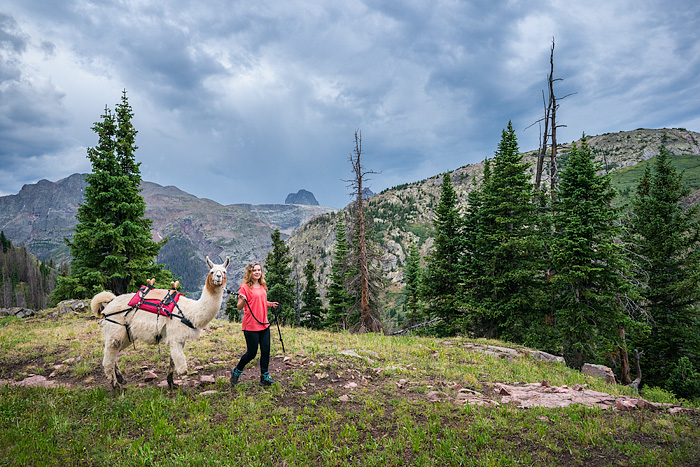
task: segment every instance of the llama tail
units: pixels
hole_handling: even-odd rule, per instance
[[[99,318],[104,317],[103,311],[107,304],[117,297],[112,293],[107,291],[103,291],[94,296],[91,301],[91,308],[93,312]]]

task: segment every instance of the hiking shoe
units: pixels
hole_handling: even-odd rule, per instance
[[[236,385],[238,383],[240,376],[242,373],[242,371],[237,369],[237,368],[232,369],[232,374],[230,380],[232,386]]]
[[[269,372],[266,372],[261,375],[260,380],[260,384],[264,386],[267,386],[275,384],[275,381],[270,377]]]

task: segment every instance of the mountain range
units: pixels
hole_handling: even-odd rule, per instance
[[[336,208],[315,205],[293,204],[268,204],[262,205],[242,204],[222,205],[212,200],[196,197],[173,186],[164,187],[144,180],[141,187],[146,206],[146,216],[153,221],[152,232],[153,240],[169,239],[159,253],[158,262],[168,265],[175,277],[179,277],[186,292],[199,292],[207,271],[204,259],[208,254],[214,262],[221,262],[228,255],[231,259],[229,281],[240,282],[245,265],[253,261],[263,262],[271,248],[271,234],[277,228],[285,239],[298,227],[317,215],[336,211]],[[14,245],[23,245],[38,258],[45,261],[52,259],[56,265],[70,260],[70,252],[63,238],[72,238],[78,204],[82,202],[85,185],[85,174],[75,174],[55,182],[45,180],[23,186],[18,194],[0,197],[0,228]]]
[[[230,281],[239,282],[246,264],[253,261],[263,262],[271,248],[271,233],[278,228],[289,247],[298,273],[309,258],[316,264],[316,279],[323,298],[328,281],[338,219],[337,208],[314,205],[315,197],[305,190],[287,196],[287,202],[307,202],[311,204],[278,204],[260,205],[242,204],[222,205],[212,200],[197,197],[173,187],[143,181],[142,194],[146,202],[146,216],[153,220],[152,234],[155,240],[170,239],[161,250],[158,261],[168,266],[188,292],[199,292],[206,271],[203,259],[208,254],[215,262],[231,256]],[[381,267],[388,282],[383,300],[389,308],[393,307],[403,284],[403,272],[409,245],[416,241],[424,258],[432,247],[432,228],[433,210],[439,201],[443,173],[426,179],[397,186],[368,196],[368,218],[373,219],[374,237],[382,254]],[[44,180],[23,187],[18,194],[0,197],[0,228],[15,245],[23,245],[41,260],[53,259],[56,264],[69,260],[69,251],[63,240],[72,236],[78,204],[82,201],[85,174],[75,174],[56,182]],[[621,195],[629,197],[647,161],[655,156],[663,144],[674,156],[674,163],[684,170],[684,179],[694,191],[688,202],[696,203],[700,196],[700,134],[682,129],[640,129],[586,137],[602,171],[609,171]],[[461,206],[466,207],[468,194],[482,178],[484,162],[460,167],[449,173]],[[559,144],[559,162],[564,163],[572,143]],[[522,153],[534,172],[536,150]]]

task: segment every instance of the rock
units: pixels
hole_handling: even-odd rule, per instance
[[[22,387],[51,387],[55,385],[55,382],[49,380],[45,377],[40,375],[33,375],[16,384]]]
[[[447,399],[448,397],[444,392],[438,391],[431,391],[426,394],[427,397],[430,402],[438,402]]]
[[[144,381],[149,382],[158,379],[158,377],[156,373],[152,371],[146,371],[144,375]]]
[[[604,379],[606,383],[616,384],[615,376],[612,370],[608,367],[603,365],[598,365],[585,363],[580,371],[585,374],[597,377]]]
[[[291,193],[286,197],[285,204],[294,204],[309,205],[318,206],[319,204],[314,195],[310,192],[304,189],[300,189],[296,194]]]
[[[30,309],[21,307],[13,307],[9,308],[4,308],[0,309],[0,317],[13,316],[20,319],[38,315],[38,313]]]
[[[56,307],[52,310],[51,315],[52,317],[56,318],[69,313],[81,313],[85,312],[89,310],[89,300],[65,300],[58,303]]]
[[[343,355],[359,358],[364,359],[369,363],[374,363],[373,360],[368,357],[363,355],[359,355],[357,351],[351,349],[347,349],[345,350],[341,350],[339,353]],[[377,355],[376,353],[369,351],[365,350],[360,352],[364,352],[372,354]]]
[[[213,375],[201,375],[199,379],[200,384],[203,385],[213,384],[217,381]]]
[[[618,399],[616,399],[615,404],[615,409],[622,411],[631,411],[637,408],[637,407],[636,403],[632,400]]]
[[[550,354],[549,353],[537,350],[532,351],[528,352],[531,357],[537,360],[553,363],[560,363],[565,364],[565,360],[563,357]]]

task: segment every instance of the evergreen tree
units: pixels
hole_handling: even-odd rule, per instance
[[[476,178],[472,182],[473,186],[468,195],[467,207],[462,218],[463,227],[462,231],[463,249],[462,261],[457,265],[458,273],[463,283],[460,301],[460,308],[466,311],[462,317],[461,330],[478,335],[488,335],[492,328],[489,324],[486,329],[481,326],[483,320],[478,317],[474,310],[478,309],[480,300],[479,293],[482,283],[483,269],[491,264],[487,252],[491,250],[484,247],[484,242],[478,242],[480,233],[484,234],[486,225],[481,217],[483,202],[483,186],[487,184],[491,175],[491,168],[490,161],[485,159],[482,180],[480,187]]]
[[[423,321],[424,317],[423,311],[420,304],[419,295],[421,279],[422,275],[420,263],[420,255],[417,244],[418,243],[414,242],[409,247],[409,253],[405,270],[405,285],[403,292],[405,297],[406,315],[404,326],[409,326],[417,324]]]
[[[584,363],[601,361],[605,355],[626,344],[620,340],[620,329],[630,330],[635,325],[625,310],[625,304],[635,296],[626,274],[628,269],[623,252],[624,245],[619,241],[623,233],[619,208],[612,206],[616,193],[607,174],[600,175],[584,135],[581,147],[573,144],[566,167],[561,174],[558,196],[554,203],[554,213],[553,221],[556,228],[551,244],[552,268],[555,274],[550,282],[554,298],[552,304],[556,314],[556,325],[566,363],[575,368],[580,368]]]
[[[681,201],[690,193],[681,176],[672,165],[669,151],[662,147],[653,167],[653,171],[647,170],[638,185],[636,195],[632,203],[632,214],[630,218],[630,229],[635,236],[633,251],[645,260],[639,263],[642,269],[640,277],[645,283],[645,307],[650,316],[651,332],[648,339],[637,343],[644,347],[643,371],[647,384],[663,386],[673,368],[678,366],[681,358],[686,357],[695,362],[700,361],[700,315],[698,311],[700,296],[700,226],[697,219],[698,207],[686,207]]]
[[[272,243],[272,250],[268,253],[265,263],[266,272],[265,277],[268,288],[268,300],[279,302],[279,307],[274,311],[281,323],[290,324],[299,324],[296,317],[295,305],[294,286],[291,277],[292,269],[291,267],[292,259],[289,252],[289,248],[281,238],[280,230],[276,228],[271,235]]]
[[[457,195],[452,185],[450,174],[446,172],[443,176],[440,200],[435,210],[435,218],[433,222],[435,237],[433,248],[427,259],[426,266],[421,285],[421,297],[426,306],[426,310],[430,317],[439,317],[444,319],[441,326],[445,328],[438,332],[446,333],[452,333],[456,331],[455,324],[459,322],[457,315],[460,287],[460,279],[456,271],[456,267],[460,261],[463,247],[461,236],[462,225]]]
[[[490,170],[475,201],[468,223],[475,231],[471,234],[473,241],[471,246],[473,257],[468,260],[470,274],[467,300],[475,315],[475,326],[482,335],[498,337],[522,343],[530,329],[537,300],[538,280],[540,273],[538,237],[535,233],[537,220],[535,207],[532,201],[533,189],[527,169],[529,165],[518,151],[517,140],[510,121],[503,133]]]
[[[12,245],[10,240],[5,236],[4,231],[0,231],[0,246],[2,250],[2,253],[7,253],[7,252],[10,248]]]
[[[231,295],[226,302],[225,311],[229,321],[237,322],[241,322],[242,318],[242,312],[237,307],[237,303],[238,299],[236,295]]]
[[[346,285],[352,272],[349,267],[348,261],[349,249],[343,215],[341,210],[336,227],[336,237],[331,268],[330,282],[327,293],[328,302],[328,310],[324,322],[324,327],[334,330],[343,329],[347,329],[347,318],[350,308],[356,300],[347,292]]]
[[[303,304],[301,309],[302,323],[305,326],[312,329],[320,329],[322,320],[323,308],[316,282],[313,276],[316,269],[310,258],[304,268],[304,273],[306,284],[302,293],[302,300]]]
[[[87,298],[104,289],[111,290],[117,295],[136,290],[150,278],[156,278],[158,284],[167,284],[173,279],[170,272],[154,262],[165,241],[153,242],[150,231],[152,220],[145,218],[145,202],[140,193],[141,176],[139,166],[135,159],[134,153],[137,148],[134,143],[136,132],[131,123],[132,111],[124,90],[121,102],[116,108],[116,115],[107,106],[101,120],[92,127],[98,136],[98,145],[87,150],[87,155],[92,165],[92,172],[86,176],[87,186],[85,190],[84,201],[78,208],[76,231],[72,241],[65,240],[71,249],[72,260],[70,277],[60,277],[52,298],[53,302],[69,298]]]

